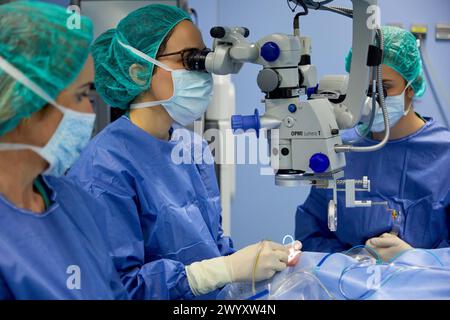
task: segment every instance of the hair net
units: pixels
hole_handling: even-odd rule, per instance
[[[106,103],[113,107],[127,109],[130,103],[141,93],[147,90],[150,86],[154,65],[147,61],[137,56],[119,44],[117,40],[129,45],[143,52],[149,56],[155,59],[159,48],[167,36],[177,24],[183,20],[191,20],[189,15],[184,11],[174,6],[154,4],[136,10],[120,21],[116,29],[111,29],[99,36],[92,46],[92,53],[94,58],[96,75],[95,83],[97,91]],[[137,75],[141,81],[137,83],[129,76],[129,68],[134,64],[140,64],[144,69]]]
[[[80,29],[69,30],[66,25],[67,21],[70,16],[63,7],[36,1],[18,1],[0,6],[0,56],[22,72],[56,100],[57,95],[74,81],[81,70],[89,54],[89,46],[92,40],[92,22],[85,17],[81,17]],[[44,107],[47,103],[0,68],[0,136],[15,128],[21,120]]]
[[[392,68],[396,71],[408,82],[412,81],[411,87],[414,91],[416,97],[422,97],[426,89],[426,82],[423,71],[420,52],[417,46],[416,39],[413,34],[401,28],[390,26],[383,26],[382,30],[384,38],[383,64],[385,64]],[[346,69],[349,73],[352,58],[352,49],[346,57]]]

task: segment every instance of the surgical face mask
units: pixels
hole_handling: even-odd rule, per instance
[[[44,147],[38,147],[26,144],[0,143],[0,150],[23,150],[28,149],[34,151],[49,163],[49,168],[42,174],[59,177],[62,176],[72,165],[78,158],[81,152],[89,141],[93,130],[96,114],[78,112],[67,108],[60,105],[35,83],[25,76],[21,71],[17,69],[7,61],[0,57],[0,67],[12,77],[25,86],[37,95],[55,107],[63,113],[62,119],[53,135]]]
[[[152,63],[170,72],[172,77],[173,85],[173,94],[171,98],[166,100],[154,101],[139,103],[130,105],[130,109],[137,109],[162,105],[172,118],[176,122],[184,126],[188,125],[201,117],[206,111],[212,97],[213,85],[213,79],[211,74],[202,72],[190,71],[183,69],[175,70],[134,48],[119,41],[121,45],[143,59]]]
[[[408,114],[411,108],[411,103],[405,111],[405,93],[406,89],[410,86],[411,82],[409,82],[403,91],[400,95],[392,96],[385,96],[385,102],[389,117],[389,122],[391,128],[397,124],[400,119]],[[377,111],[373,123],[371,130],[373,132],[381,132],[385,130],[384,120],[383,113],[381,107]]]

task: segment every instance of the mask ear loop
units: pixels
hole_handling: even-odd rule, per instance
[[[406,86],[403,92],[403,96],[405,97],[406,93],[406,91],[411,85],[413,81],[409,81]],[[404,116],[405,116],[410,112],[412,105],[412,100],[408,107],[404,112]]]

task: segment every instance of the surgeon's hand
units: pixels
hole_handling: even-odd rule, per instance
[[[282,271],[287,268],[289,254],[290,256],[289,248],[277,243],[269,241],[264,241],[244,248],[229,256],[224,257],[226,265],[230,275],[232,282],[252,281],[253,277],[253,272],[256,260],[259,254],[256,266],[255,275],[255,281],[265,280],[270,278],[277,272]]]
[[[382,260],[386,262],[389,262],[402,252],[413,248],[410,245],[395,235],[388,233],[384,233],[379,237],[375,237],[370,239],[366,242],[366,246],[368,246],[375,250],[379,255]]]
[[[204,260],[199,262],[195,262],[185,267],[186,274],[191,290],[195,296],[205,294],[232,282],[252,281],[256,261],[255,277],[255,281],[260,281],[270,278],[278,271],[284,270],[288,264],[291,246],[286,246],[268,241],[264,241],[244,248],[231,255]],[[293,247],[299,251],[293,253],[298,254],[291,257],[291,265],[298,256],[301,248],[301,242]]]

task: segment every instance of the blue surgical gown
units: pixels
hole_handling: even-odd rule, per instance
[[[17,208],[0,194],[0,299],[30,299],[34,300],[73,299],[128,299],[128,294],[123,285],[109,255],[106,234],[98,227],[103,222],[93,214],[101,209],[89,194],[67,179],[47,177],[42,179],[51,193],[52,204],[46,211],[38,215],[24,209]]]
[[[97,213],[105,216],[112,249],[112,255],[123,282],[133,299],[190,299],[194,298],[186,277],[185,266],[195,262],[233,253],[231,240],[223,235],[221,224],[221,213],[220,196],[213,164],[182,162],[171,158],[174,153],[186,159],[202,153],[211,156],[205,141],[187,130],[181,131],[190,134],[178,135],[176,129],[169,142],[157,139],[133,124],[125,115],[107,127],[94,138],[70,171],[69,175],[97,199],[107,205],[109,210]],[[214,294],[201,298],[213,298]]]
[[[304,204],[297,207],[295,237],[303,242],[303,249],[307,251],[335,252],[349,249],[354,246],[363,244],[371,238],[398,228],[398,236],[413,247],[429,249],[449,247],[450,211],[450,132],[430,118],[427,118],[425,125],[415,133],[397,140],[391,140],[380,151],[365,153],[346,153],[345,179],[360,179],[364,176],[368,176],[371,182],[371,192],[356,192],[356,199],[388,202],[389,207],[398,211],[404,216],[395,225],[391,216],[384,206],[374,206],[367,208],[345,208],[345,192],[338,192],[338,225],[335,233],[329,231],[327,225],[327,208],[329,200],[332,199],[332,191],[328,190],[312,188],[310,194]],[[343,135],[345,140],[352,140],[360,134],[355,128]],[[373,145],[376,141],[365,138],[356,145]]]

